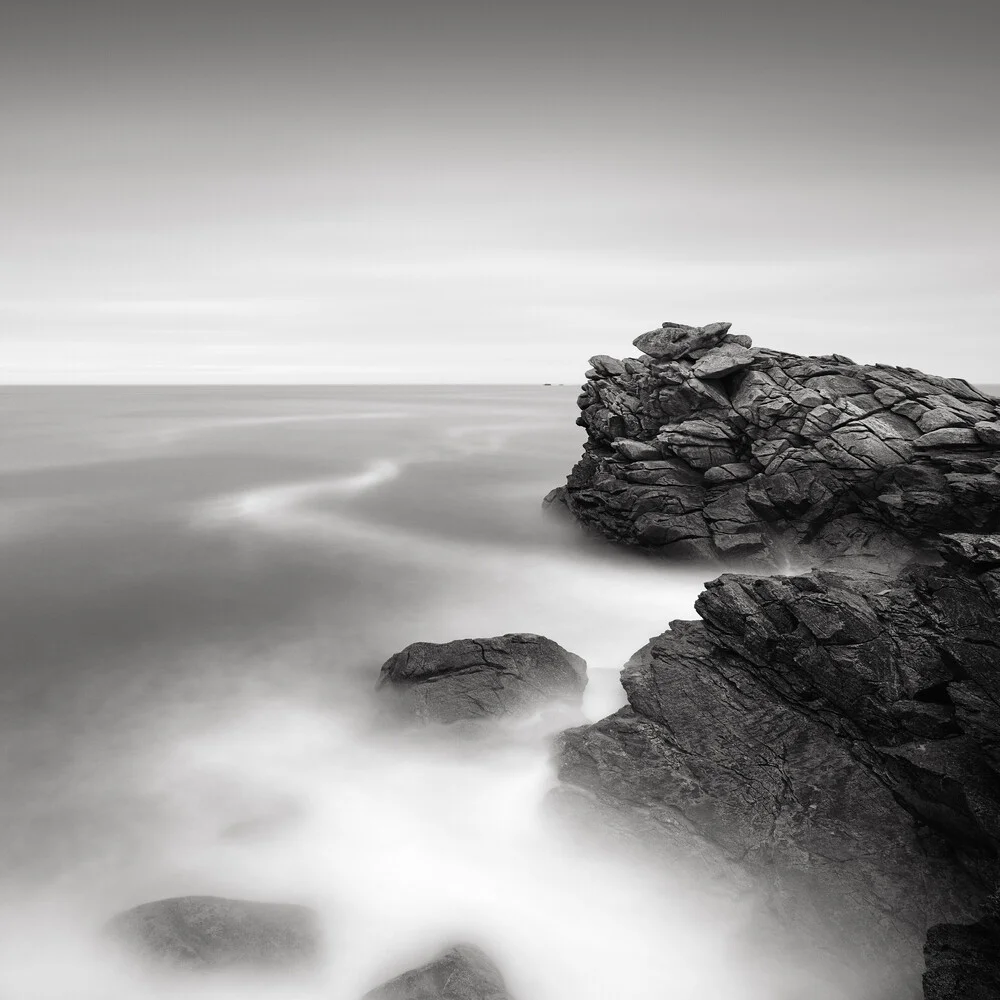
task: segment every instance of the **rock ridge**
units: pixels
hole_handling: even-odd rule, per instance
[[[753,346],[750,337],[731,334],[728,322],[696,327],[668,323],[635,339],[639,358],[593,357],[578,403],[588,436],[583,454],[563,486],[549,493],[548,501],[562,503],[587,528],[611,540],[666,556],[780,567],[792,556],[814,564],[850,556],[897,560],[944,533],[1000,531],[1000,403],[963,380],[928,375],[911,368],[858,364],[840,354],[808,357]]]

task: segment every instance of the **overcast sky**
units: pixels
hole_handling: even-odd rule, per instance
[[[9,382],[578,382],[592,353],[630,354],[632,337],[666,319],[700,324],[725,319],[763,346],[921,367],[937,373],[1000,383],[999,323],[1000,5],[994,0],[712,0],[504,2],[242,0],[0,1],[0,379]]]

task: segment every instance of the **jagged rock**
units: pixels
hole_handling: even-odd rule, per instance
[[[319,922],[316,912],[304,906],[202,896],[189,896],[159,900],[139,905],[112,918],[106,928],[113,938],[141,957],[195,970],[236,967],[279,968],[308,964],[317,958],[320,948]]]
[[[456,640],[445,643],[415,642],[389,658],[381,669],[376,689],[393,693],[398,708],[422,721],[446,723],[528,713],[554,700],[579,704],[587,681],[585,661],[548,638],[532,634],[518,633],[489,638]]]
[[[723,340],[731,324],[727,323],[714,323],[704,327],[694,327],[668,322],[663,323],[661,328],[642,334],[633,341],[634,346],[653,358],[666,361],[689,356],[693,352],[718,346]]]
[[[696,603],[702,622],[677,622],[632,657],[622,674],[629,707],[593,725],[570,729],[557,740],[557,762],[564,789],[578,789],[668,850],[720,877],[754,886],[786,923],[818,941],[837,942],[885,967],[882,997],[916,996],[924,935],[931,924],[968,925],[981,917],[1000,872],[1000,573],[1000,535],[973,539],[961,535],[940,541],[950,564],[914,565],[898,573],[817,571],[801,576],[762,577],[728,574],[709,584]],[[957,961],[947,957],[980,947],[982,934],[951,929],[927,944],[941,953],[930,982],[949,983]],[[957,998],[961,993],[938,992],[927,996]]]
[[[363,1000],[511,1000],[502,976],[498,969],[480,949],[470,945],[459,945],[428,964],[406,972],[366,994]]]
[[[578,401],[589,440],[561,495],[567,508],[585,527],[609,539],[672,557],[686,556],[774,567],[784,565],[790,556],[812,565],[846,557],[899,564],[940,534],[1000,530],[1000,402],[964,382],[883,365],[862,366],[839,354],[811,358],[750,346],[726,324],[697,327],[669,323],[636,339],[645,361],[621,360],[621,374],[593,371]],[[630,462],[652,457],[654,450],[684,466],[691,475],[661,480],[636,476]],[[708,509],[726,499],[727,517],[712,516]],[[721,470],[741,469],[737,478]]]

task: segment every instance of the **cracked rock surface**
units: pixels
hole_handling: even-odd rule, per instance
[[[724,575],[710,584],[695,604],[702,621],[676,622],[635,654],[622,672],[629,705],[607,719],[560,734],[556,754],[562,787],[595,812],[615,815],[671,852],[763,897],[772,912],[813,939],[841,943],[885,968],[882,997],[917,997],[928,928],[928,996],[937,1000],[998,994],[946,992],[965,956],[985,955],[996,935],[992,925],[979,924],[1000,871],[1000,537],[959,534],[940,540],[947,562],[912,566],[896,572],[818,570],[799,576]],[[989,981],[996,964],[971,975]]]
[[[406,972],[366,994],[363,1000],[511,1000],[500,972],[482,950],[470,945],[459,945],[426,965]]]
[[[563,486],[549,494],[589,529],[612,540],[673,557],[781,566],[790,552],[815,564],[847,556],[895,560],[943,533],[1000,531],[1000,402],[963,381],[885,365],[860,365],[843,356],[804,357],[753,346],[749,337],[730,334],[728,322],[699,327],[668,323],[636,339],[640,358],[595,357],[578,401],[588,437],[583,455]]]
[[[460,639],[445,643],[414,642],[392,656],[381,668],[377,689],[393,693],[402,711],[422,721],[446,723],[528,713],[555,701],[579,704],[586,684],[586,665],[584,660],[544,636],[524,633],[513,633],[491,638]]]

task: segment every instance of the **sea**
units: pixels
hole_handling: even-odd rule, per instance
[[[693,617],[693,601],[713,569],[671,567],[591,542],[573,525],[541,512],[541,498],[564,478],[582,451],[573,386],[467,386],[165,387],[9,387],[0,389],[0,996],[6,1000],[131,1000],[137,998],[356,1000],[372,986],[462,940],[481,945],[497,963],[518,1000],[785,1000],[847,996],[802,962],[746,942],[752,908],[654,875],[627,854],[569,838],[551,818],[551,737],[559,728],[600,718],[625,704],[617,674],[630,656],[673,619]],[[488,741],[398,730],[385,724],[374,688],[381,663],[408,643],[509,633],[540,632],[587,659],[590,680],[582,711],[541,713]],[[322,968],[302,978],[181,977],[147,969],[117,952],[102,930],[112,914],[147,900],[189,894],[300,902],[320,911],[326,943]]]

